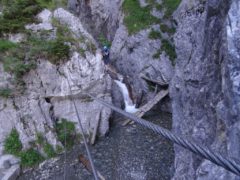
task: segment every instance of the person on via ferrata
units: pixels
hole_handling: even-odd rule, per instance
[[[104,46],[102,50],[103,60],[106,65],[109,63],[109,48],[106,46]]]

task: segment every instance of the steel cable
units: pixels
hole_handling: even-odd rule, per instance
[[[78,110],[76,106],[75,100],[71,98],[71,99],[73,103],[74,107],[77,117],[79,126],[81,130],[82,135],[84,142],[85,148],[87,152],[88,159],[89,159],[92,170],[94,177],[95,180],[98,180],[97,172],[94,165],[91,154],[89,150],[89,148],[87,144],[86,138],[84,134],[83,128],[80,118]],[[66,77],[68,85],[70,92],[71,95],[73,95],[73,94],[68,78]]]
[[[115,111],[128,118],[141,125],[150,129],[166,138],[171,141],[187,149],[196,154],[201,156],[217,165],[222,167],[231,172],[239,176],[240,176],[240,165],[238,164],[233,160],[222,156],[218,153],[213,152],[209,149],[205,147],[200,146],[193,142],[185,140],[185,139],[174,134],[170,131],[155,124],[147,121],[141,118],[139,118],[116,107],[111,104],[106,102],[100,98],[98,98],[86,92],[83,92],[87,95],[101,104]]]

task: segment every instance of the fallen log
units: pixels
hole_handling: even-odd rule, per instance
[[[97,133],[97,132],[99,125],[101,117],[101,113],[102,109],[97,115],[97,120],[95,128],[94,128],[90,143],[92,144],[90,145],[94,145],[96,139]]]
[[[85,155],[80,154],[79,156],[79,160],[90,173],[92,173],[92,168],[88,159],[83,156]],[[101,175],[99,171],[97,171],[97,174],[100,180],[105,180],[105,178]]]
[[[141,74],[140,77],[145,80],[148,81],[152,82],[153,83],[157,84],[161,86],[167,86],[168,85],[168,81],[167,83],[162,77],[162,80],[155,80],[150,78],[143,74]]]
[[[162,90],[157,94],[156,94],[154,98],[144,105],[140,107],[138,111],[134,114],[138,117],[141,118],[141,117],[145,115],[144,114],[151,110],[151,109],[169,93],[168,89],[166,90]],[[128,119],[127,121],[126,119],[122,125],[124,126],[130,123],[132,121]]]

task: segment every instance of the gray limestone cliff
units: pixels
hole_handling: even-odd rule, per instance
[[[240,34],[240,0],[182,0],[173,17],[163,18],[167,10],[160,6],[164,1],[157,1],[139,0],[139,8],[154,16],[157,20],[131,34],[124,18],[128,15],[124,10],[124,0],[118,0],[68,0],[68,7],[69,11],[59,8],[53,12],[45,10],[38,15],[39,23],[25,25],[25,28],[36,34],[40,31],[51,31],[51,38],[56,38],[56,20],[69,29],[73,38],[77,39],[77,44],[66,43],[71,47],[70,56],[68,60],[56,65],[52,63],[46,58],[37,58],[37,67],[23,76],[26,88],[23,94],[8,98],[0,97],[0,156],[3,152],[3,141],[13,128],[17,129],[20,135],[20,139],[25,149],[29,147],[31,142],[35,140],[38,132],[45,134],[48,142],[55,146],[59,144],[54,127],[57,121],[63,118],[76,123],[77,121],[68,85],[69,81],[86,134],[90,135],[96,130],[100,136],[106,134],[109,129],[109,119],[111,115],[111,110],[100,105],[96,102],[78,93],[85,89],[118,106],[123,105],[121,93],[105,70],[100,52],[92,49],[102,46],[98,39],[102,34],[111,43],[110,62],[125,78],[132,90],[131,94],[135,102],[142,104],[152,99],[158,90],[169,88],[169,95],[154,108],[158,110],[162,108],[172,113],[172,123],[170,117],[164,122],[176,134],[208,147],[214,151],[240,162]],[[222,168],[174,144],[174,152],[164,156],[166,149],[160,145],[165,143],[164,139],[160,139],[154,134],[146,135],[145,130],[139,129],[135,124],[124,129],[117,125],[113,136],[109,136],[109,144],[103,138],[96,147],[101,147],[99,152],[93,147],[96,157],[100,156],[98,163],[103,163],[99,169],[109,175],[109,179],[116,176],[126,179],[150,179],[163,177],[162,172],[165,179],[183,180],[216,180],[220,179],[239,180],[236,176]],[[0,60],[0,88],[14,88],[12,74],[4,71],[4,65]],[[15,42],[22,42],[26,37],[22,34],[9,34],[8,39]],[[141,76],[144,75],[165,85],[153,85]],[[160,159],[165,157],[167,171],[160,166],[155,156]],[[166,51],[173,51],[176,52],[175,62]],[[106,153],[106,147],[110,149],[113,159],[109,160]],[[155,150],[152,145],[153,140],[158,146]],[[159,114],[157,114],[155,123],[159,123]],[[140,154],[136,154],[135,150],[136,144]],[[143,157],[149,152],[155,155]],[[41,167],[38,173],[41,180]],[[167,142],[170,150],[173,146]],[[152,146],[148,152],[148,146]]]
[[[36,140],[37,133],[44,134],[48,142],[55,147],[59,143],[56,136],[55,126],[57,121],[62,119],[66,119],[75,123],[78,130],[80,132],[77,123],[76,113],[71,98],[70,87],[75,95],[81,92],[81,90],[86,89],[90,92],[103,97],[106,101],[111,102],[110,92],[112,81],[110,77],[104,73],[104,66],[101,55],[98,51],[96,53],[86,50],[84,56],[77,51],[75,46],[71,46],[71,51],[69,60],[59,65],[52,64],[45,58],[36,59],[36,69],[32,70],[23,77],[25,84],[25,89],[23,94],[18,94],[11,98],[0,97],[0,154],[3,154],[3,145],[6,137],[14,127],[19,133],[21,141],[25,149],[29,147],[31,142]],[[96,102],[76,95],[74,97],[84,130],[84,133],[90,135],[97,130],[99,135],[104,135],[108,132],[109,126],[109,119],[111,114],[111,110],[100,105]],[[69,28],[75,38],[83,38],[94,45],[96,43],[90,34],[83,28],[81,23],[77,17],[65,10],[60,8],[53,13],[47,10],[42,11],[38,16],[40,23],[28,25],[25,27],[36,33],[42,30],[50,30],[54,36],[55,30],[51,23],[53,17],[61,23]],[[9,88],[13,86],[13,76],[4,70],[2,61],[0,64],[1,73],[0,76],[0,88]],[[82,41],[78,46],[86,46]]]
[[[178,23],[178,29],[175,35],[175,44],[178,57],[174,76],[170,87],[171,91],[170,95],[172,100],[173,120],[173,131],[187,139],[192,139],[198,143],[209,147],[214,151],[226,155],[239,161],[240,129],[239,122],[239,55],[237,50],[239,42],[238,34],[239,30],[239,25],[237,22],[239,18],[239,1],[233,1],[231,6],[231,1],[216,1],[212,0],[191,2],[193,1],[183,0],[175,15]],[[221,168],[178,146],[175,146],[175,175],[173,179],[212,179],[235,179],[234,175]]]

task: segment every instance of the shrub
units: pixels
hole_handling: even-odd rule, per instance
[[[167,18],[171,17],[173,13],[177,8],[179,5],[181,1],[182,0],[163,0],[162,6],[166,9],[164,17]]]
[[[43,145],[45,143],[45,139],[42,134],[38,132],[36,135],[36,143],[40,145]]]
[[[57,39],[55,40],[47,42],[49,43],[49,49],[47,51],[49,58],[50,62],[54,63],[52,64],[56,64],[60,61],[58,60],[63,60],[69,58],[70,49],[68,45],[65,44],[63,40],[59,39]]]
[[[35,165],[39,163],[45,159],[35,150],[31,148],[32,149],[29,149],[20,153],[21,163],[23,166],[27,167]]]
[[[124,21],[124,22],[128,29],[129,34],[131,35],[138,32],[143,29],[144,29],[157,22],[158,20],[157,18],[151,15],[150,10],[151,12],[151,8],[150,6],[142,8],[140,5],[138,0],[125,0],[123,4],[123,10],[125,14]]]
[[[26,63],[17,57],[10,57],[12,56],[4,58],[3,64],[4,68],[4,70],[13,74],[16,79],[19,79],[28,72],[32,69],[34,69],[36,66],[36,64],[32,62],[28,62],[28,64],[26,61]]]
[[[161,50],[166,52],[166,53],[169,57],[173,64],[174,64],[174,60],[175,60],[177,56],[175,51],[175,47],[170,44],[167,40],[164,40],[162,41]]]
[[[59,141],[64,145],[65,145],[65,138],[66,140],[66,147],[67,149],[71,148],[74,144],[74,140],[76,136],[75,125],[73,122],[68,121],[64,119],[62,119],[62,121],[56,124],[56,131],[58,138]]]
[[[54,149],[51,144],[48,143],[46,139],[45,139],[41,133],[37,133],[36,136],[36,143],[43,147],[44,154],[45,153],[47,156],[47,158],[51,158],[55,156],[56,154]]]
[[[22,144],[20,140],[19,139],[19,135],[16,129],[13,129],[9,135],[5,140],[4,145],[4,149],[5,153],[7,153],[12,154],[21,158],[21,164],[26,167],[35,165],[36,164],[44,160],[44,159],[36,150],[32,149],[32,148],[25,151],[22,151]]]
[[[12,93],[11,89],[7,88],[2,88],[4,89],[0,89],[0,96],[6,98],[7,98],[11,97]]]
[[[53,10],[54,9],[58,7],[56,6],[67,7],[67,0],[36,0],[42,8],[45,8]]]
[[[6,139],[5,138],[4,147],[4,151],[7,153],[12,154],[18,156],[20,151],[21,151],[22,147],[22,144],[19,138],[19,135],[16,129],[13,129]]]
[[[43,149],[46,154],[48,158],[51,158],[55,156],[56,154],[53,147],[48,143],[45,143],[43,147]]]
[[[158,31],[156,31],[152,29],[150,33],[149,34],[149,38],[152,39],[161,39],[162,37],[160,32]]]
[[[170,28],[166,25],[165,24],[161,24],[160,27],[160,28],[163,33],[168,32],[166,33],[174,34],[176,30],[175,28]]]
[[[70,47],[67,45],[66,45],[64,40],[59,38],[58,38],[55,40],[43,40],[38,37],[33,37],[33,35],[29,37],[27,44],[30,50],[30,57],[31,59],[35,59],[41,57],[46,57],[51,63],[56,64],[61,60],[65,60],[65,59],[69,58],[70,51]]]
[[[24,31],[24,25],[28,23],[34,22],[34,16],[41,11],[42,8],[39,5],[35,0],[3,0],[2,3],[4,7],[3,10],[3,16],[1,16],[0,21],[0,35],[11,32],[13,33],[21,31]]]
[[[105,38],[103,34],[101,34],[99,38],[98,39],[98,40],[102,46],[106,46],[111,47],[111,42],[107,40],[109,39]]]
[[[1,52],[6,51],[10,49],[15,48],[18,46],[17,44],[7,40],[0,39],[0,51],[3,51]]]
[[[64,150],[62,146],[58,145],[56,147],[56,152],[57,154],[61,154]]]

